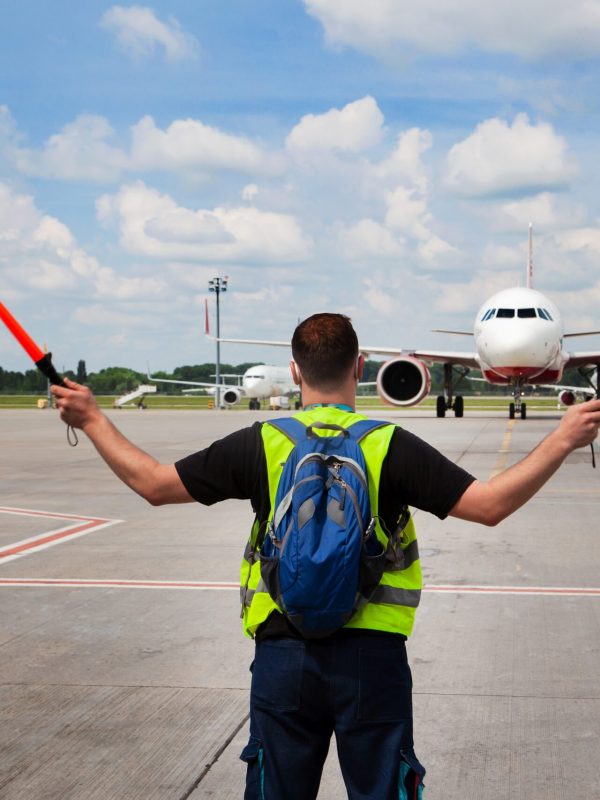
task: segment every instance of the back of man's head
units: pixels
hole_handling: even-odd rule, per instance
[[[358,356],[358,340],[349,318],[345,315],[332,313],[320,313],[310,316],[298,325],[292,337],[292,354],[302,377],[310,386],[330,391],[346,380],[351,369],[355,366]]]

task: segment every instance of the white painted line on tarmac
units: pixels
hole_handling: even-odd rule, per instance
[[[239,591],[239,583],[224,581],[180,581],[158,580],[100,579],[24,578],[0,578],[0,587],[44,587],[67,588],[121,588],[144,589],[194,590]],[[525,587],[469,585],[450,585],[425,585],[422,592],[429,593],[498,595],[569,596],[600,597],[600,587]]]
[[[101,518],[44,511],[0,506],[0,513],[12,515],[63,520],[69,520],[70,524],[15,542],[0,548],[0,565],[32,553],[40,551],[64,542],[113,525],[122,522],[122,520]]]

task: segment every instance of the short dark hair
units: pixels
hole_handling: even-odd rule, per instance
[[[296,327],[292,339],[292,354],[301,374],[309,385],[326,390],[335,389],[339,383],[346,379],[349,371],[356,362],[359,352],[358,340],[350,319],[343,314],[329,313],[318,313],[307,318]]]

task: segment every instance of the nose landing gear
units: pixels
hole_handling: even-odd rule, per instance
[[[514,420],[516,416],[520,416],[521,419],[526,419],[526,403],[521,401],[522,393],[522,388],[520,384],[514,386],[513,392],[514,402],[509,403],[509,418]]]

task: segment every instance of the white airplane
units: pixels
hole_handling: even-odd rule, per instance
[[[379,396],[389,404],[402,407],[416,405],[428,395],[431,383],[428,365],[439,363],[444,364],[444,394],[437,398],[437,417],[444,417],[447,410],[452,409],[456,417],[462,417],[464,412],[463,396],[455,392],[472,368],[480,370],[487,383],[512,386],[514,399],[509,405],[509,417],[526,419],[526,405],[521,398],[524,385],[558,384],[566,367],[577,367],[595,393],[599,382],[590,381],[592,370],[600,375],[600,350],[585,352],[568,352],[563,347],[563,338],[598,334],[600,330],[564,334],[559,310],[548,297],[532,288],[533,269],[532,254],[532,225],[529,225],[529,255],[527,269],[527,286],[510,288],[496,293],[483,303],[475,319],[473,332],[459,331],[437,331],[474,337],[475,352],[424,350],[360,345],[360,350],[365,356],[373,353],[392,356],[379,370],[376,383]],[[261,345],[290,346],[290,342],[229,339],[219,341]],[[563,398],[574,400],[564,393]]]
[[[268,400],[273,397],[298,397],[299,393],[298,387],[294,385],[289,367],[284,367],[262,364],[249,367],[241,377],[240,385],[233,385],[225,383],[219,383],[220,397],[221,401],[227,406],[233,406],[239,404],[244,398],[249,400],[248,406],[251,410],[260,409],[262,400]],[[216,383],[202,382],[157,378],[148,374],[149,380],[156,382],[178,384],[205,389],[211,393],[216,391]],[[296,407],[300,406],[297,400]]]

